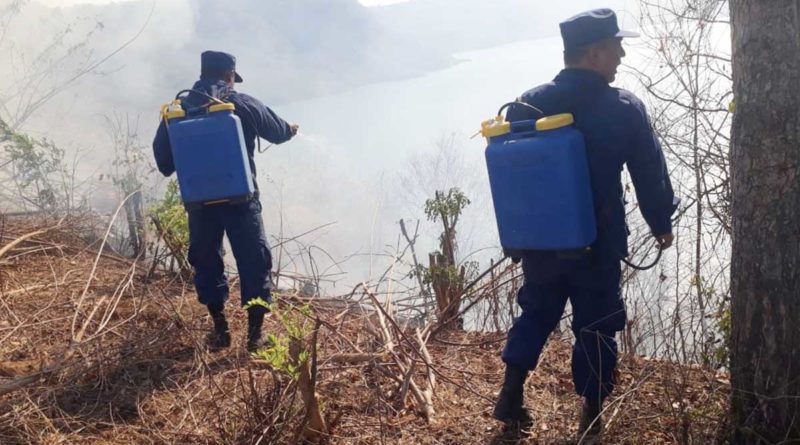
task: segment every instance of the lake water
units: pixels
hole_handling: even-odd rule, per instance
[[[482,157],[485,141],[479,137],[469,139],[477,130],[481,121],[493,116],[501,105],[533,86],[551,79],[561,67],[561,41],[554,38],[518,43],[455,55],[458,62],[449,68],[412,79],[369,85],[343,93],[275,107],[280,115],[301,125],[301,135],[291,142],[273,147],[257,158],[260,185],[265,192],[265,221],[272,234],[280,232],[278,213],[282,207],[284,236],[297,234],[330,222],[337,223],[307,241],[322,247],[336,260],[355,253],[361,254],[343,265],[348,284],[376,278],[388,263],[388,259],[370,255],[392,250],[386,245],[396,245],[399,232],[398,219],[425,219],[421,206],[434,188],[460,186],[472,200],[459,227],[462,254],[498,245]],[[437,227],[423,222],[419,250],[426,259],[426,252],[436,247]],[[443,138],[452,140],[451,160],[435,167],[437,142]],[[421,175],[410,166],[412,158],[427,167]]]

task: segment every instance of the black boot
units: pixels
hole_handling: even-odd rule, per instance
[[[255,352],[264,345],[262,341],[262,327],[265,316],[268,311],[265,307],[257,305],[247,309],[248,315],[248,336],[247,347],[248,351],[252,353]]]
[[[217,350],[229,347],[231,343],[231,336],[229,330],[228,324],[223,311],[223,306],[217,307],[208,306],[208,308],[214,325],[213,329],[208,335],[206,339],[209,348],[213,350]]]
[[[494,418],[508,424],[518,422],[530,422],[530,417],[527,411],[524,407],[524,383],[527,377],[528,371],[522,368],[508,364],[506,366],[504,382],[497,402],[495,406],[493,414]]]
[[[578,431],[577,442],[580,445],[592,445],[599,444],[603,428],[603,424],[601,416],[602,408],[602,401],[589,402],[585,400],[582,409]]]

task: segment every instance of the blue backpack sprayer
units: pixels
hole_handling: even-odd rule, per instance
[[[241,120],[234,113],[235,105],[192,89],[179,92],[171,103],[162,106],[161,113],[167,127],[172,153],[182,199],[184,206],[188,209],[217,204],[243,202],[253,198],[255,191],[254,183],[242,130]],[[206,96],[210,101],[202,106],[186,109],[182,107],[181,95],[191,91]]]
[[[513,102],[502,105],[495,118],[482,122],[481,134],[487,139],[488,144],[485,153],[496,219],[502,248],[508,256],[518,257],[525,251],[578,252],[589,249],[597,236],[597,224],[593,202],[589,169],[583,135],[574,125],[574,116],[568,113],[548,116],[527,103]],[[512,105],[531,107],[544,117],[537,120],[507,122],[502,115],[503,110]],[[657,257],[652,264],[645,266],[633,264],[624,258],[620,259],[633,268],[643,270],[651,268],[660,260],[661,252],[659,248]]]

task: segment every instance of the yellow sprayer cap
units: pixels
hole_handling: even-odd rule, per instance
[[[568,126],[574,124],[574,118],[572,114],[568,113],[558,114],[542,118],[536,121],[536,131],[543,131],[552,130]]]
[[[161,114],[163,118],[168,120],[176,118],[180,118],[185,117],[186,113],[181,106],[181,102],[178,98],[169,104],[162,105],[161,110]]]
[[[509,133],[511,130],[510,122],[506,122],[503,116],[499,115],[494,118],[481,122],[481,134],[488,139],[489,138]]]
[[[233,103],[220,103],[222,104],[217,104],[209,106],[208,110],[210,113],[222,111],[232,111],[236,108],[235,107]]]

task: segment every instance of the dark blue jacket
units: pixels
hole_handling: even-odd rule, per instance
[[[582,133],[585,139],[599,235],[593,248],[621,257],[627,255],[627,231],[621,173],[626,164],[635,188],[641,211],[654,236],[672,232],[671,216],[675,209],[673,191],[662,150],[655,136],[643,103],[630,92],[610,86],[600,74],[583,69],[563,69],[553,81],[525,92],[520,99],[542,110],[545,115],[571,112],[575,118],[575,125]],[[509,122],[539,118],[535,111],[523,106],[510,106],[506,117]]]
[[[256,143],[256,135],[272,143],[279,144],[289,140],[293,135],[289,124],[278,116],[269,108],[257,99],[245,94],[237,92],[221,81],[200,80],[195,83],[192,89],[201,91],[212,96],[234,104],[235,108],[234,113],[241,119],[244,138],[249,158],[250,169],[255,179],[256,173],[254,155]],[[166,127],[162,120],[153,142],[154,155],[158,169],[165,176],[171,175],[175,170],[170,143]],[[181,101],[184,109],[203,105],[209,102],[208,98],[196,93],[191,93]]]

